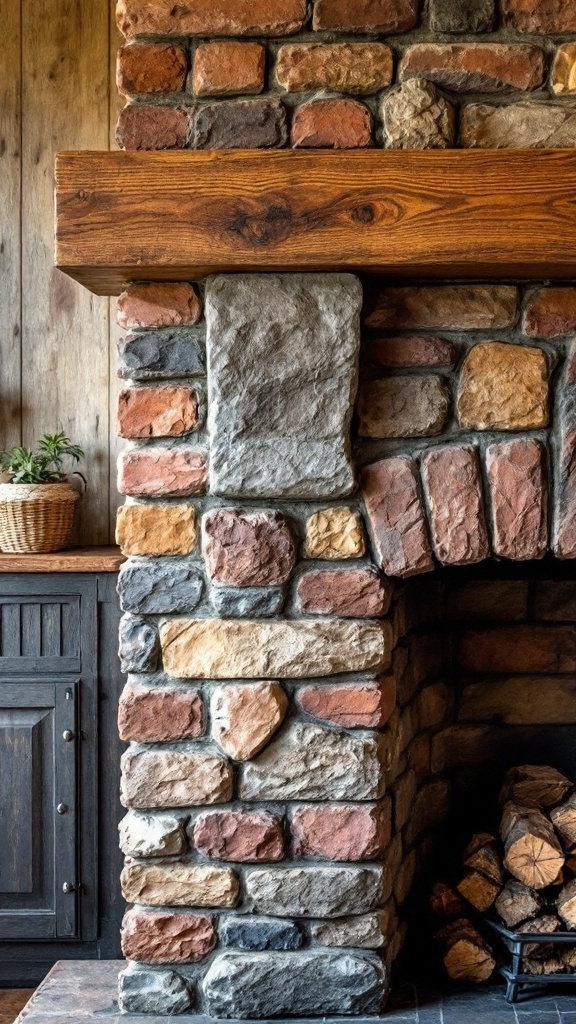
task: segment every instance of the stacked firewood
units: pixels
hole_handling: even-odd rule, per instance
[[[523,765],[507,772],[500,795],[501,818],[499,836],[481,832],[473,836],[463,855],[465,872],[456,886],[437,881],[432,893],[431,907],[435,916],[445,922],[437,933],[447,972],[451,978],[479,983],[488,979],[496,967],[496,956],[492,945],[483,935],[482,917],[491,916],[515,932],[548,934],[576,928],[576,786],[559,772],[548,766]],[[575,946],[537,943],[525,945],[522,966],[523,973],[541,975],[576,971],[576,931]]]

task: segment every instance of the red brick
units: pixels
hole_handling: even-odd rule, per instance
[[[559,34],[576,32],[576,8],[571,0],[503,0],[503,8],[506,25],[519,31],[537,34]]]
[[[393,54],[389,47],[382,43],[307,43],[283,45],[279,50],[275,72],[278,84],[289,92],[308,92],[323,89],[357,95],[375,93],[389,86],[393,76]]]
[[[417,24],[418,16],[419,0],[315,0],[313,23],[313,28],[318,31],[330,30],[357,32],[370,32],[397,33],[409,30]]]
[[[205,856],[217,860],[243,862],[276,861],[284,858],[284,839],[282,821],[277,817],[265,811],[216,811],[203,814],[197,818],[193,828],[193,839],[197,850]]]
[[[345,617],[379,617],[387,614],[392,596],[392,586],[376,572],[366,569],[343,569],[339,570],[321,570],[309,572],[302,576],[298,584],[298,594],[302,611],[309,614],[334,615]]]
[[[547,489],[545,473],[545,452],[541,442],[531,439],[523,439],[491,445],[487,451],[486,465],[491,495],[493,534],[492,538],[494,553],[498,556],[517,560],[538,559],[545,555],[547,547]]]
[[[132,284],[119,296],[117,303],[117,321],[120,327],[125,328],[184,326],[196,324],[202,315],[202,306],[195,288],[187,283],[156,282]]]
[[[414,335],[400,335],[392,337],[375,339],[368,342],[364,350],[367,359],[379,365],[393,368],[400,367],[425,366],[443,366],[450,367],[454,365],[457,359],[457,351],[455,345],[450,341],[438,337]]]
[[[205,494],[207,475],[206,455],[202,452],[183,448],[165,448],[148,447],[123,451],[118,460],[118,473],[117,488],[120,494],[136,497],[173,497]]]
[[[397,691],[395,678],[388,674],[373,682],[337,685],[327,684],[304,687],[298,693],[297,699],[300,707],[309,714],[324,721],[330,722],[345,728],[376,728],[384,726],[389,720],[396,706]]]
[[[185,87],[188,64],[188,57],[186,51],[178,46],[162,43],[153,43],[138,45],[129,45],[120,47],[117,53],[116,82],[119,92],[124,95],[155,93],[169,93],[182,91]]]
[[[196,50],[194,59],[193,88],[197,96],[228,96],[238,94],[258,94],[264,87],[266,53],[265,49],[260,43],[243,43],[235,41],[220,41],[201,44]]]
[[[294,113],[291,132],[292,146],[298,148],[318,148],[349,149],[372,146],[372,118],[369,109],[362,104],[348,99],[329,99],[310,102],[299,106]]]
[[[496,92],[512,89],[531,90],[543,85],[546,73],[546,64],[543,50],[539,47],[525,44],[485,43],[421,43],[408,48],[400,65],[399,78],[404,81],[410,78],[423,78],[441,87],[458,92]]]
[[[122,693],[119,704],[118,723],[120,738],[125,741],[150,742],[164,742],[195,738],[204,733],[204,708],[201,696],[196,690],[173,690],[134,688],[127,688]]]
[[[169,387],[125,389],[120,392],[118,406],[117,432],[121,437],[135,439],[139,438],[180,436],[195,428],[198,423],[198,405],[195,391],[191,387]]]
[[[371,526],[374,543],[380,565],[388,575],[406,577],[433,570],[433,564],[422,502],[420,498],[415,463],[409,457],[392,457],[367,466],[362,473],[362,493]]]
[[[120,149],[127,150],[157,150],[186,148],[189,142],[191,125],[191,110],[166,106],[156,106],[140,103],[127,105],[119,114],[116,127],[115,140]]]
[[[391,839],[391,803],[387,799],[383,804],[362,806],[315,806],[299,808],[294,812],[291,823],[294,855],[315,856],[337,861],[361,861],[377,857],[385,850]]]
[[[439,329],[454,330],[499,329],[515,326],[517,310],[517,289],[511,286],[499,285],[473,285],[463,284],[384,288],[379,287],[368,297],[366,326],[371,328],[398,329]]]
[[[217,583],[240,587],[286,583],[292,573],[296,560],[296,550],[293,538],[284,516],[280,512],[254,509],[221,508],[212,510],[204,516],[202,527],[203,539],[203,549],[211,579]]]
[[[548,287],[540,289],[530,297],[525,310],[523,321],[523,331],[528,337],[547,338],[558,337],[576,332],[576,287]]]
[[[520,625],[482,630],[475,630],[464,633],[461,642],[459,656],[460,665],[466,670],[487,673],[551,673],[576,671],[576,629],[572,627],[553,627],[530,625]]]
[[[212,918],[200,914],[156,912],[132,909],[125,914],[122,925],[122,952],[127,959],[145,963],[158,964],[194,963],[200,961],[214,949],[217,943],[217,938]]]
[[[484,511],[478,456],[475,447],[459,446],[450,446],[432,450],[424,457],[422,467],[423,479],[428,499],[432,540],[435,555],[442,564],[455,565],[473,564],[486,558],[490,554]]]
[[[263,36],[283,36],[295,34],[303,27],[307,17],[307,0],[212,0],[198,0],[176,4],[171,0],[118,0],[116,18],[119,29],[127,37],[138,35]]]

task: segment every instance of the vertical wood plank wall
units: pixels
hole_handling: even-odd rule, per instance
[[[117,335],[112,301],[92,296],[53,267],[53,169],[55,152],[65,149],[109,149],[118,105],[114,81],[114,57],[120,38],[114,26],[114,0],[0,0],[3,41],[0,65],[0,447],[15,443],[32,444],[42,433],[62,428],[87,450],[83,469],[90,485],[80,513],[78,541],[84,544],[105,544],[113,540],[113,522],[116,505],[114,416],[118,383],[115,373],[115,343]]]

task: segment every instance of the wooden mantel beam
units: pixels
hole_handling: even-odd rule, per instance
[[[128,281],[196,279],[214,272],[326,271],[345,270],[405,277],[522,278],[527,279],[576,277],[576,151],[369,151],[345,152],[311,151],[113,152],[60,153],[56,173],[56,265],[97,294],[117,294]]]

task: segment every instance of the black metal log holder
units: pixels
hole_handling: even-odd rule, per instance
[[[553,984],[576,984],[576,972],[539,975],[522,973],[522,962],[525,944],[568,945],[576,946],[576,931],[561,931],[553,933],[539,933],[515,932],[508,929],[501,923],[489,919],[485,921],[492,930],[496,932],[511,955],[511,966],[502,965],[497,968],[506,981],[505,998],[508,1003],[516,1003],[521,992],[530,989],[539,990]]]

